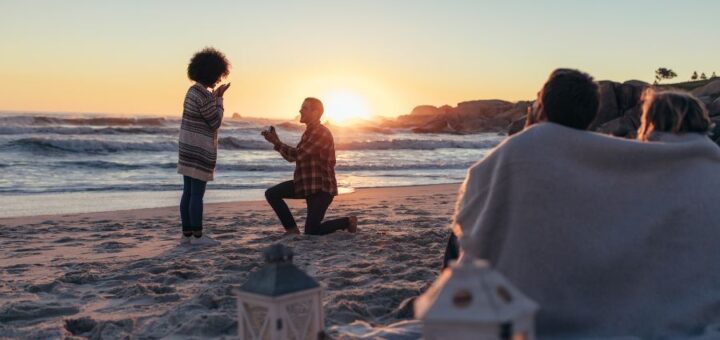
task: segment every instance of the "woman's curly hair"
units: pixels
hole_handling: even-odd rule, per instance
[[[194,54],[188,66],[187,73],[189,79],[202,84],[207,87],[213,87],[221,78],[225,78],[229,74],[231,65],[223,53],[211,47],[208,47]]]

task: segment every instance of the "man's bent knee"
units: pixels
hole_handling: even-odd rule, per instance
[[[265,197],[268,202],[276,199],[276,195],[274,191],[273,190],[274,186],[273,188],[270,188],[265,191]]]

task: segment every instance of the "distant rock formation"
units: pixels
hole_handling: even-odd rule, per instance
[[[242,117],[239,113],[235,112],[232,116],[231,119],[236,120],[242,119]]]
[[[530,102],[523,102],[513,103],[501,100],[478,100],[462,102],[455,107],[446,105],[439,107],[428,105],[423,105],[415,107],[410,114],[401,116],[392,121],[388,121],[384,124],[389,127],[402,128],[408,128],[417,133],[448,133],[465,134],[481,132],[503,132],[509,124],[526,113]]]
[[[641,104],[641,97],[644,90],[651,85],[640,81],[628,81],[623,83],[619,83],[610,81],[599,81],[600,103],[597,116],[588,129],[623,137],[632,138],[636,137],[636,131],[640,124]]]
[[[417,106],[407,115],[400,116],[393,120],[385,120],[383,125],[390,128],[407,128],[418,133],[445,133],[466,134],[482,132],[496,132],[512,134],[523,129],[528,108],[532,105],[532,101],[521,101],[516,103],[500,100],[477,100],[458,103],[456,107],[446,105],[439,107],[428,105]],[[597,117],[591,124],[590,129],[596,131],[626,138],[635,138],[640,122],[642,93],[650,84],[637,80],[630,80],[622,83],[610,81],[598,81],[600,101]],[[720,78],[690,92],[704,102],[715,125],[715,130],[711,137],[720,144]],[[673,85],[660,85],[659,89],[671,89]]]
[[[711,136],[715,141],[716,143],[720,144],[720,79],[717,79],[703,86],[693,90],[692,93],[705,103],[711,119],[715,124]]]

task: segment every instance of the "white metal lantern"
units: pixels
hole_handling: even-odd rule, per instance
[[[324,335],[323,329],[322,294],[321,286],[311,277],[296,267],[292,262],[293,254],[291,249],[281,244],[276,244],[265,250],[266,265],[259,270],[250,274],[248,281],[236,290],[238,309],[238,329],[240,338],[250,340],[271,340],[290,339],[294,340],[321,339]]]
[[[466,252],[460,259],[443,272],[427,291],[416,300],[414,307],[416,317],[422,321],[423,337],[426,340],[450,339],[455,340],[491,340],[499,339],[530,340],[535,339],[534,328],[534,316],[539,306],[523,294],[498,272],[492,269],[486,261],[476,259]]]

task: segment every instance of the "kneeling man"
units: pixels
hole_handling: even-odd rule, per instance
[[[265,194],[267,200],[278,216],[287,234],[300,234],[299,230],[293,217],[284,199],[305,199],[307,204],[307,215],[305,227],[305,234],[314,235],[322,235],[331,233],[337,230],[346,230],[352,233],[357,232],[357,217],[351,216],[322,222],[326,212],[334,197],[338,194],[334,168],[336,161],[333,136],[328,128],[319,122],[324,110],[322,102],[316,98],[309,97],[304,100],[300,110],[300,122],[306,124],[306,129],[297,146],[293,147],[281,142],[275,130],[271,129],[262,133],[266,140],[274,145],[274,149],[287,161],[296,163],[293,180],[284,182],[268,189]]]

